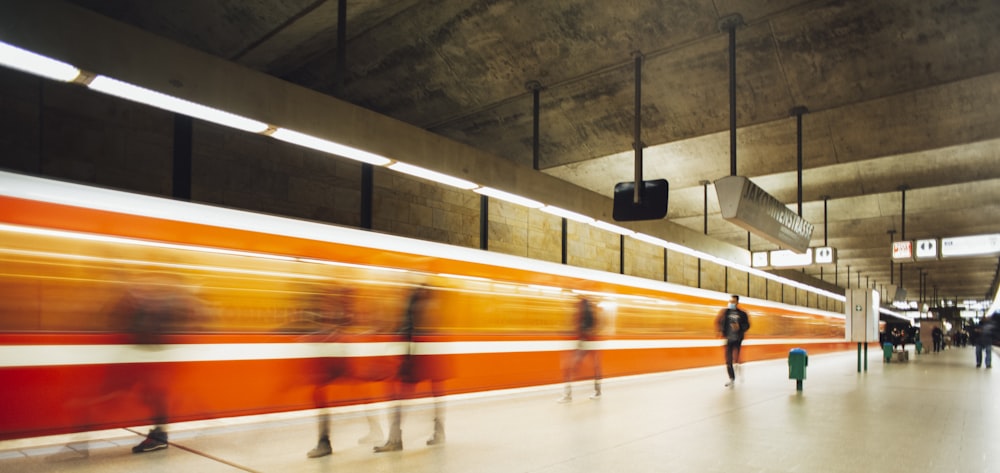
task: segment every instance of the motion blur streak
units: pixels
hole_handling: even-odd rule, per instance
[[[719,364],[722,356],[712,321],[728,295],[655,281],[321,224],[136,195],[0,172],[0,385],[18,388],[0,390],[0,440],[144,424],[154,415],[170,422],[315,408],[315,386],[333,383],[324,402],[331,406],[390,400],[393,381],[406,354],[416,366],[408,371],[416,388],[409,396],[427,396],[431,379],[448,394],[563,382],[560,365],[565,354],[577,348],[573,324],[574,305],[581,293],[594,302],[599,322],[596,337],[581,348],[601,351],[603,377],[609,377]],[[753,330],[743,350],[745,360],[784,357],[790,347],[805,346],[813,353],[845,349],[843,315],[746,298],[742,304],[753,316]],[[423,316],[410,328],[403,316],[411,293],[420,286],[427,291]]]

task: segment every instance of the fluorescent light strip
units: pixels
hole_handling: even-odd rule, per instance
[[[472,182],[416,166],[400,162],[396,162],[388,166],[392,170],[458,188],[465,190],[470,190],[480,186]]]
[[[81,72],[78,68],[66,63],[28,51],[6,43],[0,42],[0,64],[8,67],[54,80],[65,82],[70,82],[77,78]]]
[[[477,193],[527,207],[529,208],[536,209],[544,207],[544,204],[534,200],[489,187],[484,186],[473,190]]]
[[[592,226],[618,234],[627,236],[631,236],[635,234],[635,232],[629,229],[602,221],[596,220],[590,223]]]
[[[285,128],[277,128],[270,136],[283,141],[301,146],[370,164],[377,166],[384,166],[392,161],[388,158],[372,153],[295,131]]]
[[[595,221],[593,218],[574,212],[550,205],[546,205],[545,207],[540,208],[541,211],[571,220],[589,224]]]
[[[253,133],[260,133],[268,130],[268,125],[262,122],[165,94],[107,77],[99,75],[88,84],[88,88],[110,95],[148,105],[165,110],[189,116],[214,123]]]

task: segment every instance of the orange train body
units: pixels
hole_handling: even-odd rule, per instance
[[[562,361],[577,345],[573,329],[574,302],[583,295],[595,303],[598,336],[585,347],[600,351],[605,378],[720,364],[721,351],[713,320],[728,296],[670,284],[313,223],[203,206],[0,173],[0,386],[0,439],[5,439],[151,423],[150,398],[162,399],[170,422],[385,401],[403,362],[417,380],[440,380],[447,394],[562,383]],[[744,360],[784,357],[791,347],[804,346],[812,353],[846,349],[843,316],[765,301],[746,300],[753,326],[743,352]],[[418,316],[407,322],[409,294],[419,286],[431,293]],[[429,395],[429,383],[419,382],[415,396]]]

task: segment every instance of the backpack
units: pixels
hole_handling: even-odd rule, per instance
[[[581,302],[580,328],[583,333],[586,333],[594,329],[595,321],[590,302],[585,300]]]
[[[727,341],[738,341],[743,338],[742,319],[740,311],[733,309],[727,309],[724,324],[726,325],[725,330]]]

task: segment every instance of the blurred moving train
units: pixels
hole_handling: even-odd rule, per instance
[[[345,405],[387,400],[403,354],[409,352],[428,362],[423,377],[441,379],[447,394],[562,383],[561,361],[576,345],[572,318],[577,298],[588,297],[596,308],[599,336],[588,348],[601,350],[605,378],[722,363],[722,352],[714,328],[714,318],[729,296],[673,284],[335,226],[121,192],[9,173],[0,174],[0,440],[151,423],[151,405],[163,405],[171,422],[314,408],[316,385],[329,382],[322,404]],[[790,347],[804,346],[814,353],[851,348],[844,338],[844,319],[840,314],[745,298],[742,305],[751,313],[753,327],[744,349],[744,360],[784,357]],[[402,340],[400,324],[409,296],[417,286],[430,290],[427,310],[411,343]],[[429,395],[419,384],[415,396]]]

